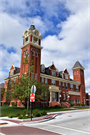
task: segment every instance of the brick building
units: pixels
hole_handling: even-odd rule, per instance
[[[70,78],[70,75],[67,69],[66,68],[62,71],[59,71],[55,66],[53,62],[51,63],[53,64],[47,67],[46,68],[44,64],[41,65],[41,49],[43,49],[43,47],[41,45],[41,40],[42,36],[39,30],[36,29],[34,25],[31,25],[29,29],[25,30],[25,31],[22,37],[23,39],[23,44],[21,47],[22,51],[21,56],[21,64],[20,68],[14,66],[14,64],[13,63],[10,69],[9,74],[10,78],[15,81],[16,78],[21,77],[22,74],[20,73],[25,73],[28,65],[25,66],[22,64],[24,60],[25,55],[28,54],[28,56],[34,63],[34,69],[32,75],[31,73],[31,77],[35,78],[35,80],[41,81],[49,85],[50,96],[49,105],[50,106],[58,105],[59,104],[63,104],[67,106],[69,106],[68,102],[70,101],[75,104],[85,104],[86,106],[86,99],[85,86],[84,73],[84,69],[82,65],[81,65],[79,61],[76,61],[75,65],[72,67],[73,75],[73,79]],[[7,90],[7,86],[8,78],[5,78],[5,85],[4,83],[5,90]]]

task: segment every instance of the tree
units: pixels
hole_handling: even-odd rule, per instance
[[[9,80],[7,84],[7,91],[5,92],[6,100],[6,104],[9,105],[11,100],[12,100],[12,93],[11,92],[12,82],[10,77],[8,77],[8,81]]]
[[[22,72],[22,77],[17,79],[15,83],[13,81],[13,87],[14,91],[13,96],[14,99],[18,99],[22,102],[20,103],[25,105],[26,108],[27,104],[27,99],[29,95],[30,97],[31,91],[31,87],[32,85],[36,85],[37,91],[36,90],[36,95],[35,99],[40,101],[41,98],[42,100],[42,91],[43,89],[43,93],[44,97],[47,93],[47,96],[49,92],[48,88],[48,85],[44,85],[44,84],[34,80],[34,79],[31,78],[31,74],[33,71],[33,66],[34,68],[33,63],[33,61],[29,61],[31,60],[27,57],[29,56],[27,54],[26,57],[25,56],[23,64],[24,66],[28,65],[28,68],[26,73],[24,75]],[[23,99],[25,102],[26,103],[23,103]]]

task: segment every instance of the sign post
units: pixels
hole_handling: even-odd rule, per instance
[[[34,84],[31,88],[30,101],[31,104],[30,105],[31,114],[30,112],[31,115],[31,122],[32,120],[32,104],[35,100],[35,98],[36,86]]]

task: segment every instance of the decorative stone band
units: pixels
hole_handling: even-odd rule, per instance
[[[23,45],[20,47],[21,49],[29,45],[31,45],[37,48],[42,49],[43,47],[39,45],[37,45],[34,43],[30,41],[28,41],[24,44],[26,45]]]
[[[57,80],[60,81],[72,84],[77,85],[78,85],[79,87],[80,83],[75,81],[71,81],[66,79],[61,78],[52,76],[50,75],[42,74],[41,72],[40,77],[41,77],[49,79]]]
[[[69,95],[80,95],[80,92],[69,91]]]
[[[59,90],[59,87],[51,85],[49,87],[49,91],[54,92],[60,92],[62,90]]]

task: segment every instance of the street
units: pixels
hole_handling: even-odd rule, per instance
[[[30,119],[29,121],[12,120],[8,118],[2,119],[2,121],[7,122],[9,122],[9,124],[5,126],[1,126],[0,131],[1,132],[0,135],[90,135],[90,109],[85,109],[87,110],[82,109],[84,110],[77,110],[67,111],[59,112],[59,114],[55,115],[54,119],[47,119],[47,116],[46,119],[42,119],[45,121],[43,122],[39,119],[35,121],[34,119],[31,123]],[[54,113],[51,113],[51,117],[52,115]],[[1,134],[2,133],[4,134]]]
[[[33,124],[29,123],[26,124],[25,122],[24,125],[32,127],[37,127],[35,128],[43,129],[48,131],[52,131],[52,132],[61,134],[66,135],[88,135],[88,134],[90,135],[90,110],[86,111],[88,110],[84,111],[78,112],[69,113],[66,113],[59,115],[54,119],[46,122]]]

